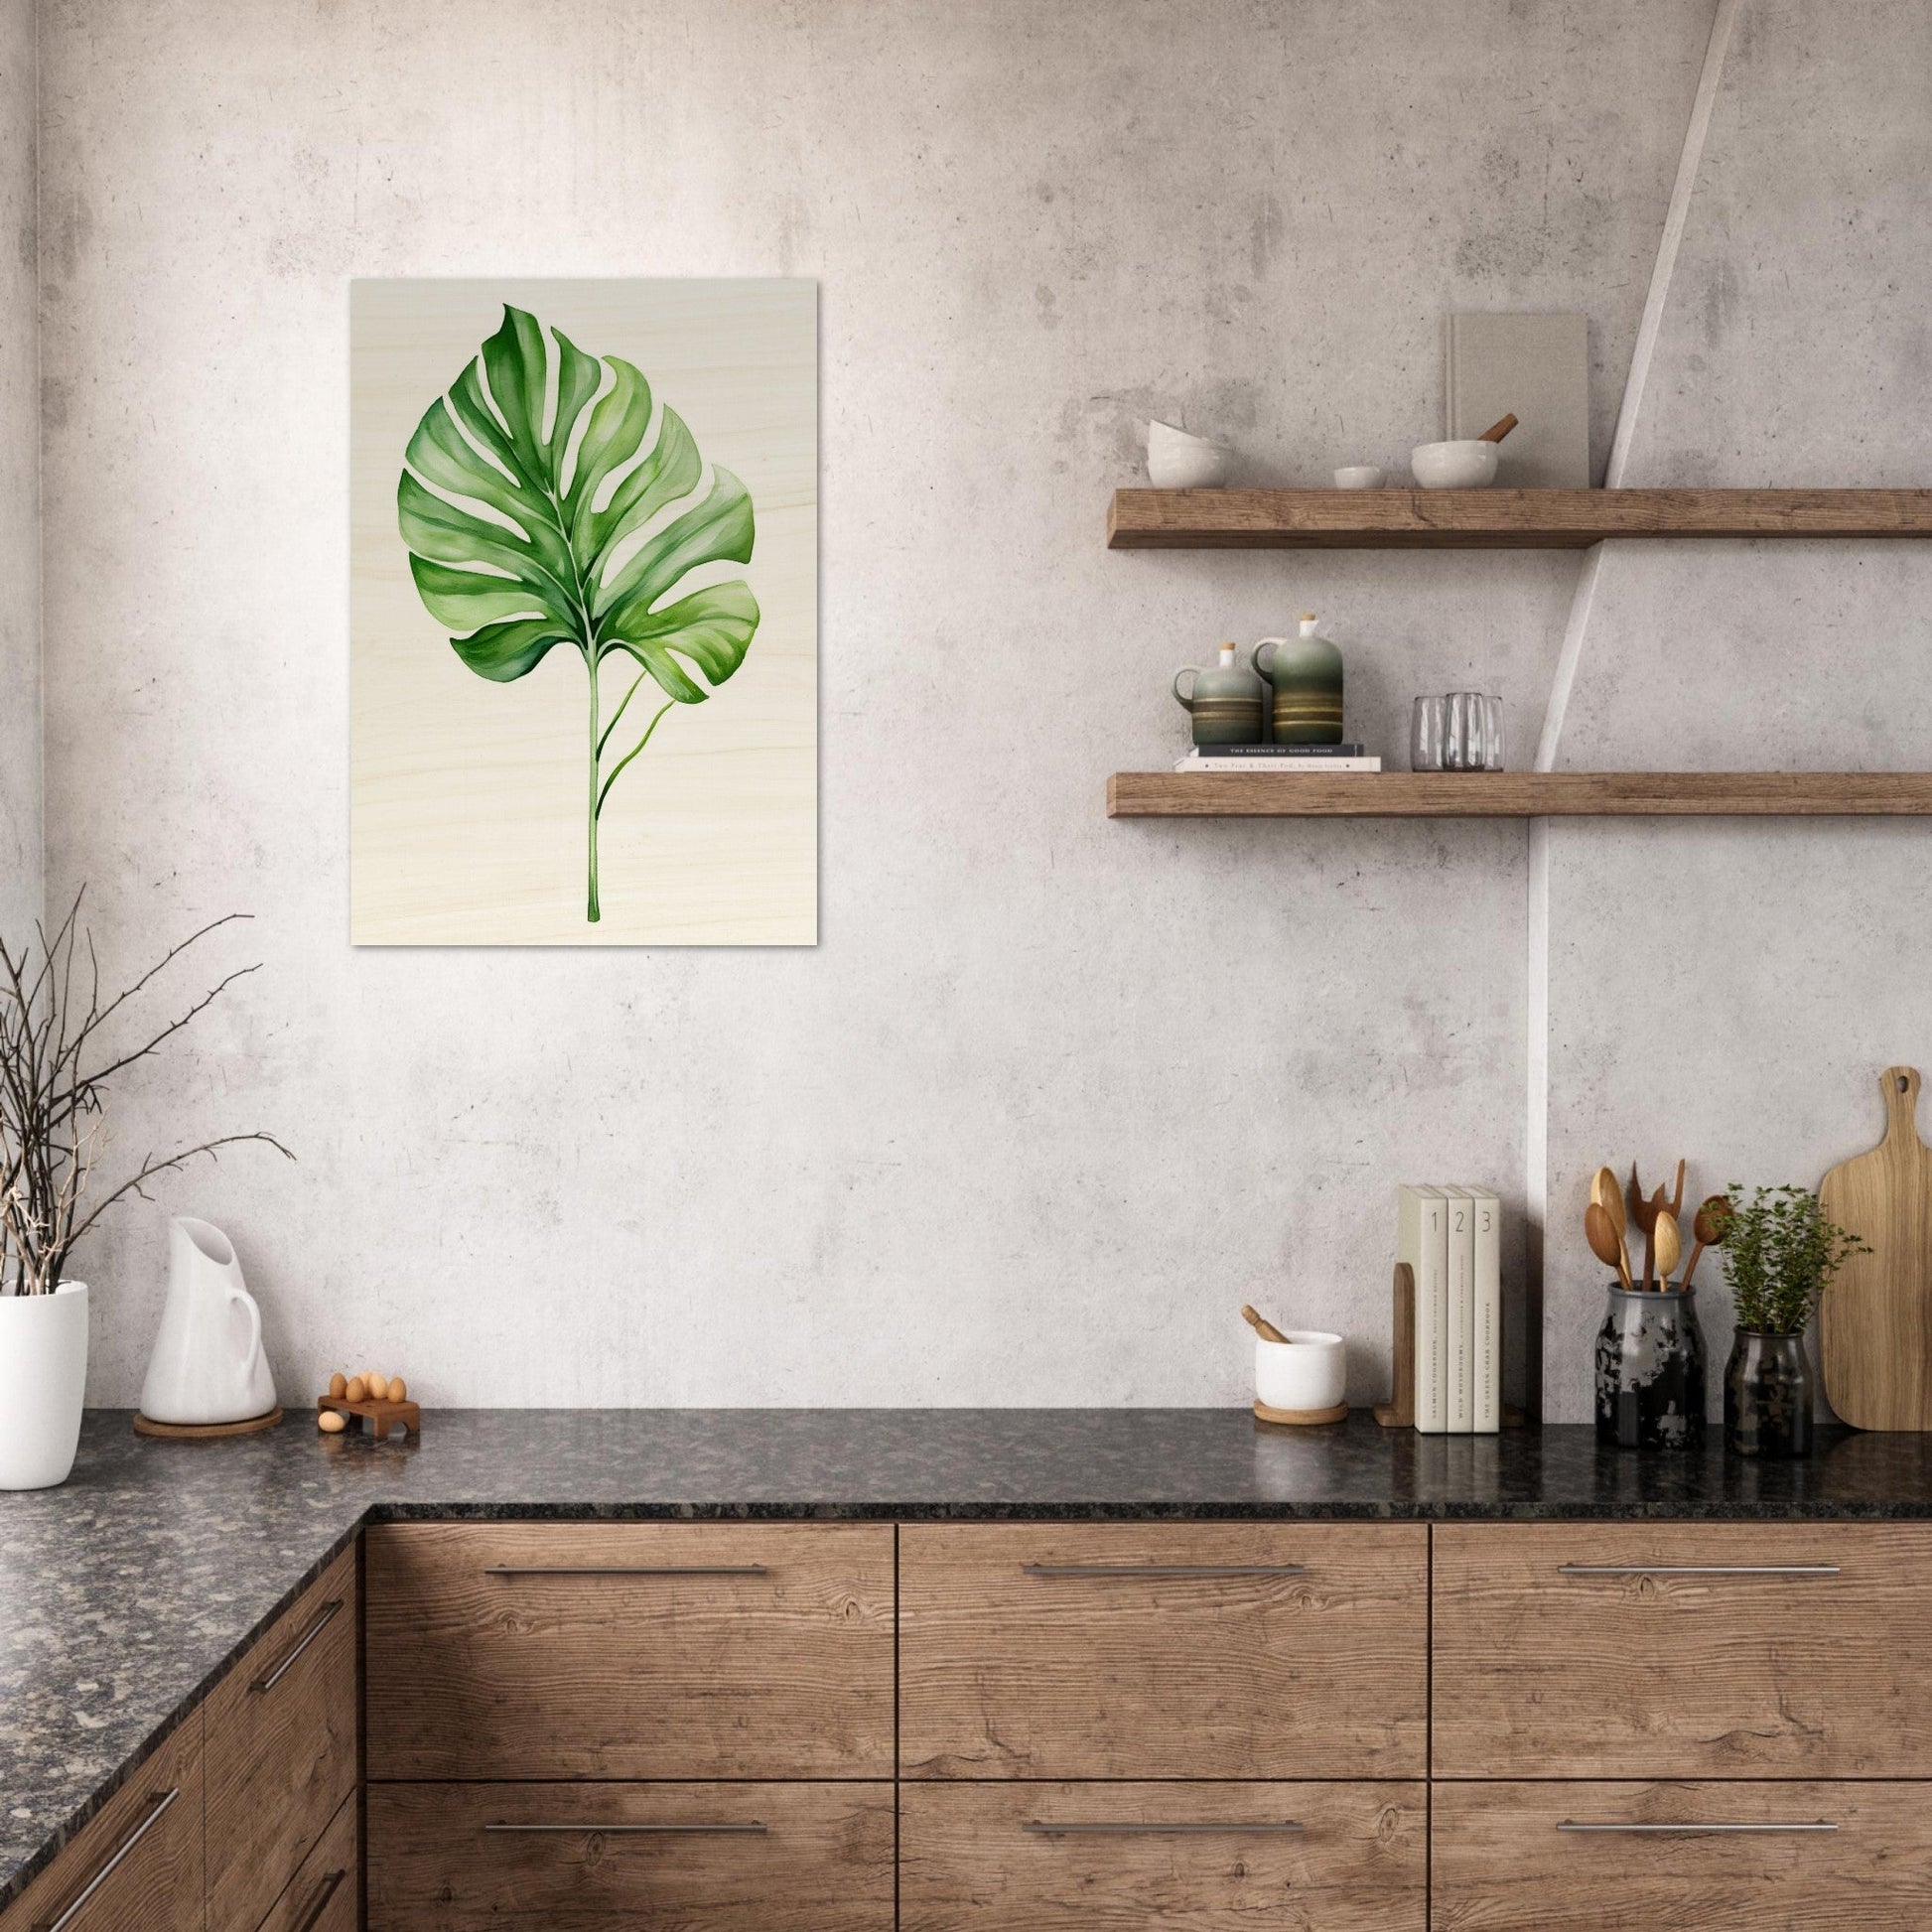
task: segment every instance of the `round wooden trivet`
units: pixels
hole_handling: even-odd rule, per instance
[[[209,1440],[250,1435],[263,1432],[276,1426],[283,1420],[283,1411],[279,1406],[263,1415],[230,1423],[196,1425],[169,1424],[153,1421],[137,1411],[133,1419],[134,1432],[147,1437],[174,1440]]]
[[[1278,1409],[1256,1400],[1252,1407],[1258,1420],[1271,1424],[1289,1426],[1319,1426],[1344,1421],[1350,1412],[1345,1402],[1330,1409],[1311,1411]]]

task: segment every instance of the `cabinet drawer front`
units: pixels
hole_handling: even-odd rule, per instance
[[[254,1932],[353,1789],[357,1776],[356,1551],[345,1551],[217,1685],[206,1704],[207,1932]]]
[[[203,1722],[198,1711],[147,1760],[0,1920],[0,1932],[201,1932],[203,1921]]]
[[[525,1525],[446,1523],[378,1526],[366,1538],[368,1767],[371,1778],[567,1777],[890,1777],[894,1719],[894,1532],[889,1525]]]
[[[360,1865],[356,1798],[351,1792],[263,1921],[260,1932],[357,1932]]]
[[[1924,1932],[1932,1902],[1932,1787],[1901,1783],[1717,1782],[1440,1783],[1434,1788],[1433,1894],[1436,1932]]]
[[[1932,1533],[1924,1526],[1714,1524],[1438,1526],[1435,1537],[1434,1769],[1439,1776],[1565,1777],[1932,1776]]]
[[[901,1805],[901,1926],[908,1932],[1131,1932],[1153,1925],[1189,1932],[1226,1932],[1259,1925],[1322,1927],[1322,1932],[1425,1932],[1426,1803],[1422,1784],[1272,1783],[930,1784],[903,1786]]]
[[[895,1818],[891,1784],[465,1784],[371,1786],[367,1800],[369,1932],[469,1932],[484,1923],[503,1932],[607,1932],[616,1925],[667,1924],[697,1932],[893,1932]]]
[[[908,1777],[1421,1777],[1426,1767],[1427,1533],[1422,1526],[1229,1524],[910,1526],[901,1531],[900,1654],[902,1769]]]

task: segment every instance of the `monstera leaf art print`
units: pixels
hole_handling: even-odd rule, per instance
[[[507,685],[525,677],[558,645],[577,650],[587,677],[584,799],[588,922],[600,921],[598,831],[618,781],[674,706],[702,704],[740,668],[759,623],[759,604],[742,577],[678,592],[702,565],[750,563],[755,545],[754,501],[736,475],[715,466],[704,489],[705,461],[684,421],[668,405],[656,411],[645,374],[621,357],[593,355],[531,313],[506,305],[501,326],[427,409],[408,442],[395,501],[416,590],[464,665],[481,678]],[[613,659],[629,675],[607,690],[602,672]]]

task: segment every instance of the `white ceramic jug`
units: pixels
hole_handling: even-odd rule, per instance
[[[171,1220],[171,1264],[167,1299],[141,1397],[141,1413],[151,1421],[174,1424],[211,1424],[247,1420],[274,1410],[278,1398],[262,1346],[259,1308],[246,1290],[233,1246],[221,1231],[204,1220],[182,1217]]]

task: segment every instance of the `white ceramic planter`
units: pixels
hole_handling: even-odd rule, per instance
[[[65,1482],[74,1461],[84,1399],[88,1336],[87,1288],[82,1284],[65,1283],[52,1296],[0,1296],[0,1490],[37,1489]]]

